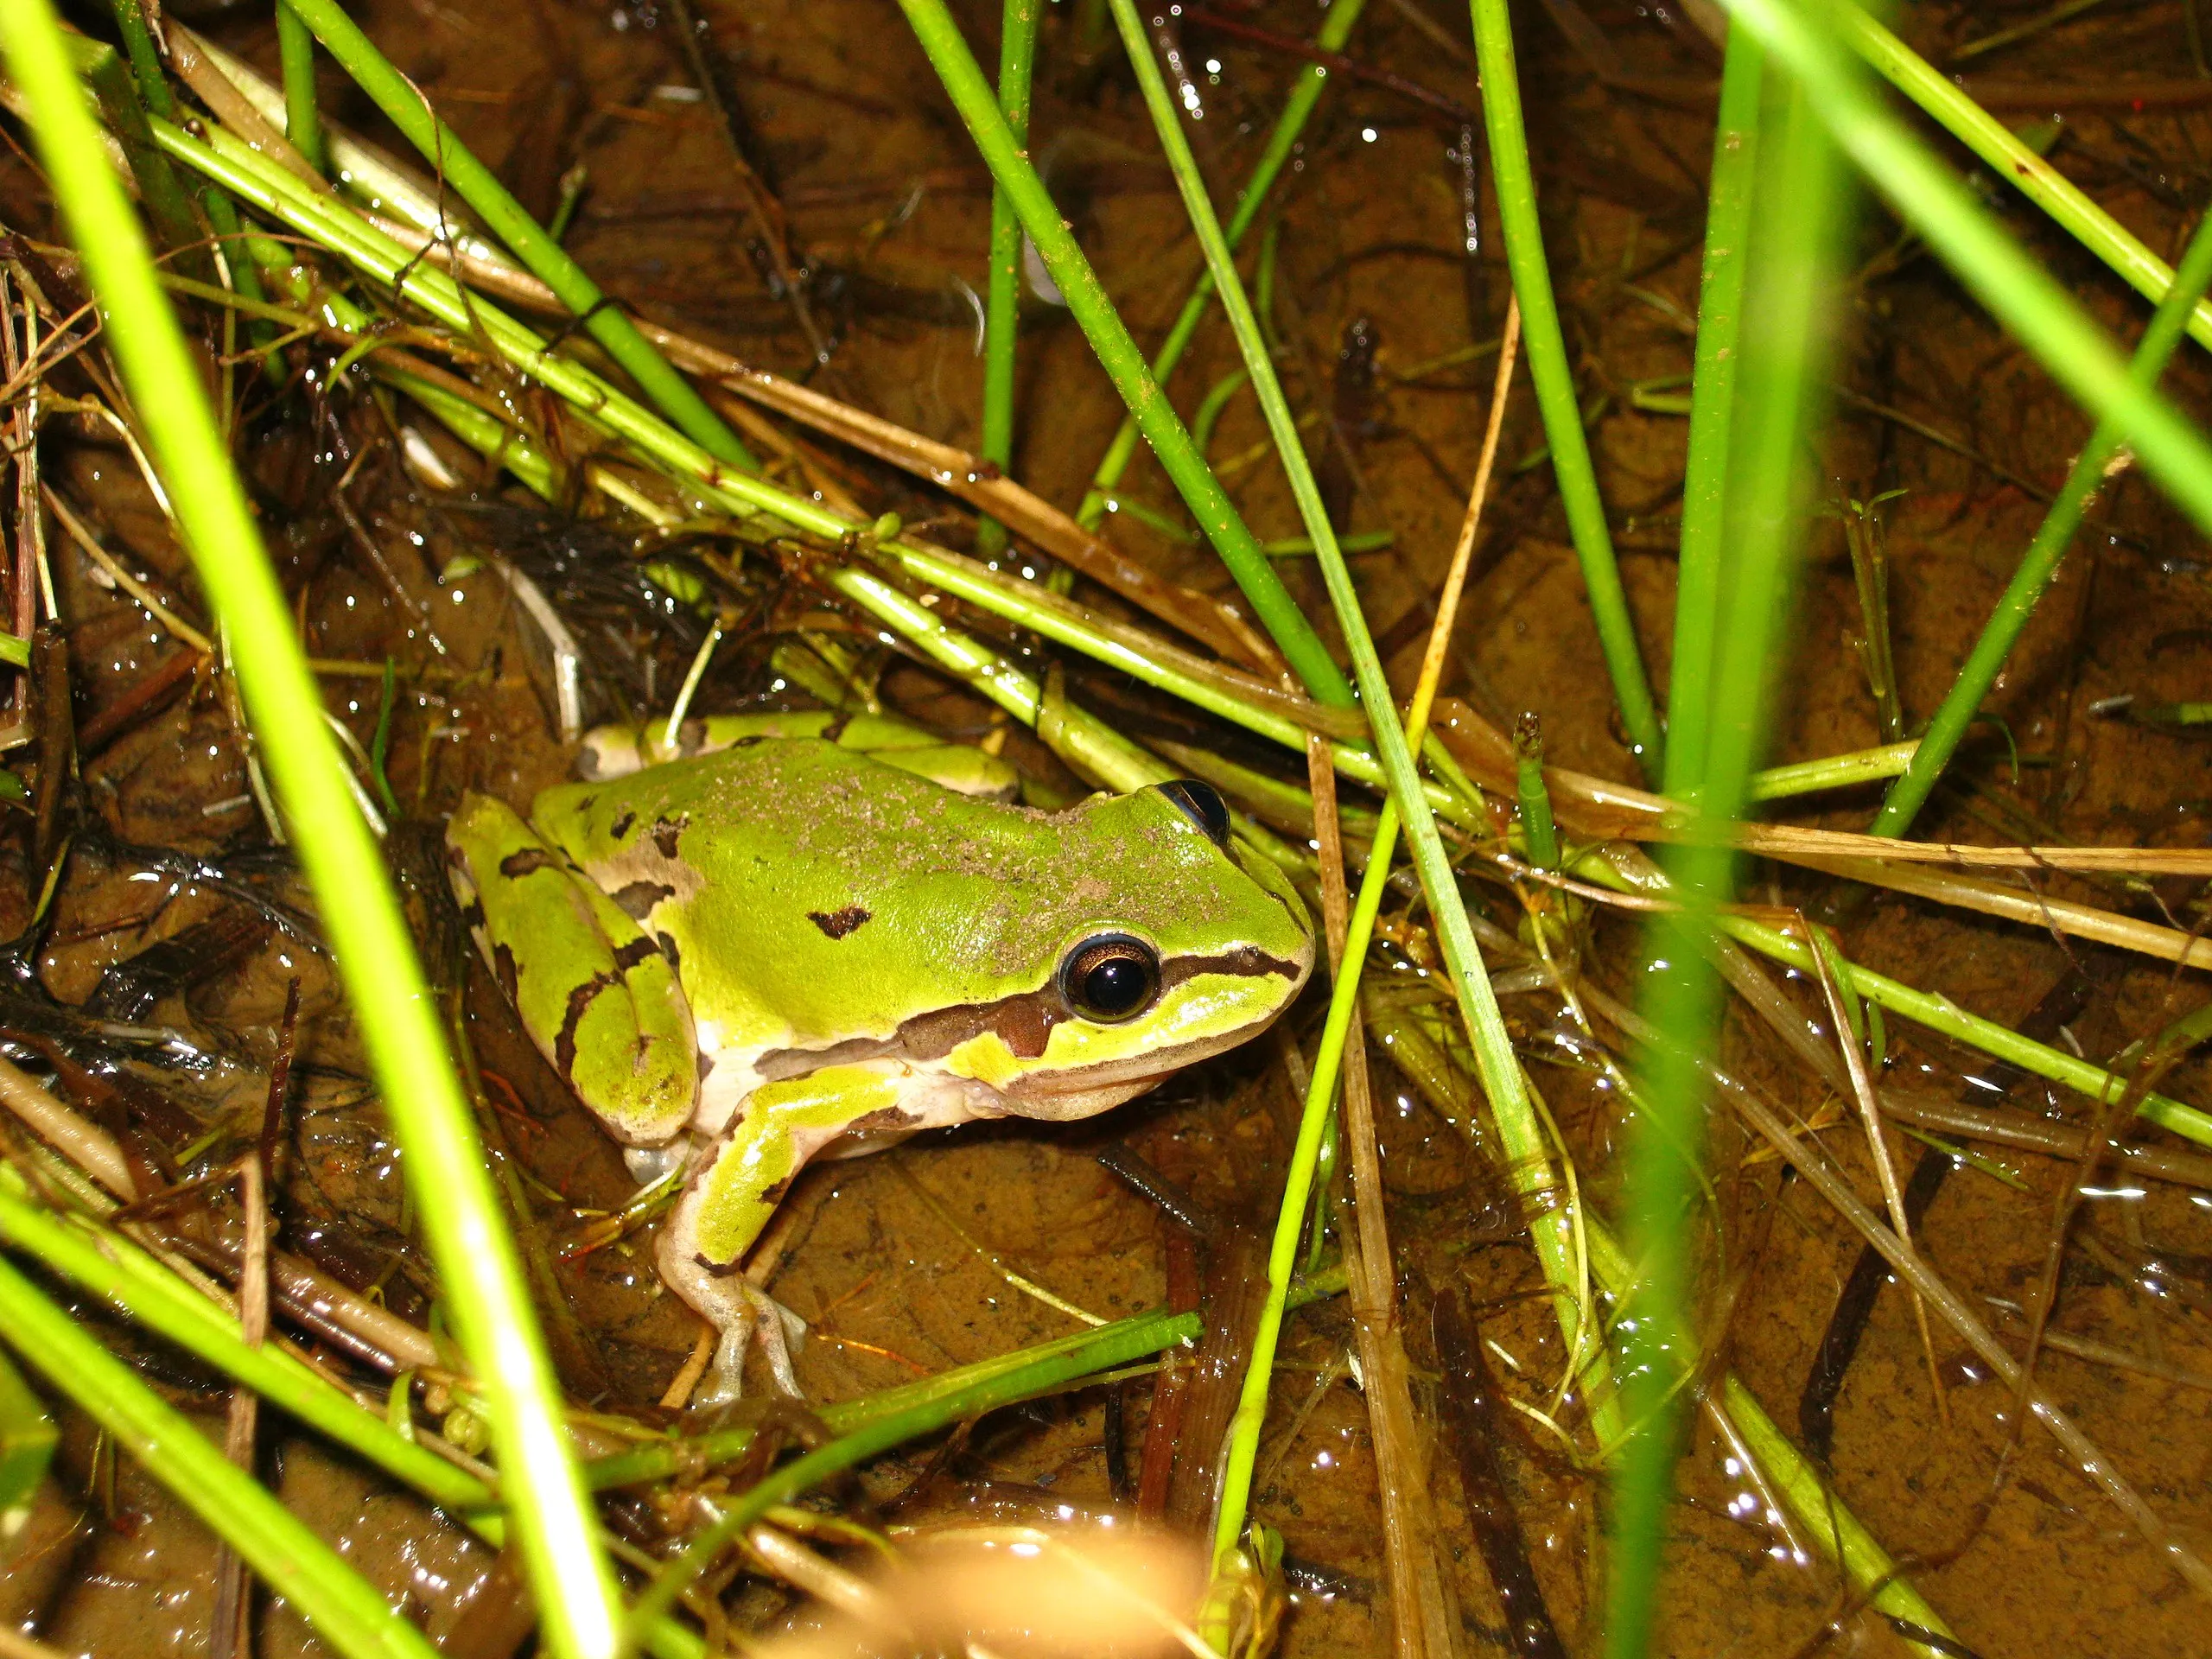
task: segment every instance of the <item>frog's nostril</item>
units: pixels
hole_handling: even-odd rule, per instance
[[[1161,793],[1175,804],[1208,836],[1217,847],[1226,849],[1230,830],[1229,810],[1221,796],[1211,785],[1197,779],[1184,779],[1169,781],[1159,785]]]

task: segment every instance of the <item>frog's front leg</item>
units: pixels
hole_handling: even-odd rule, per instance
[[[860,1121],[898,1108],[902,1093],[899,1077],[877,1066],[831,1066],[803,1077],[765,1084],[747,1096],[717,1141],[701,1154],[688,1187],[662,1232],[658,1254],[662,1277],[721,1333],[710,1381],[698,1402],[715,1404],[738,1396],[746,1344],[762,1313],[769,1316],[758,1326],[779,1383],[793,1393],[780,1308],[742,1275],[742,1257],[766,1227],[782,1198],[809,1159]]]
[[[687,999],[667,958],[634,921],[510,807],[490,797],[470,794],[454,814],[448,832],[448,877],[477,942],[533,1042],[583,1103],[626,1145],[665,1145],[690,1122],[700,1086],[697,1045]]]

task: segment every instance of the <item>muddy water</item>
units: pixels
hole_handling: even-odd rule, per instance
[[[569,239],[607,285],[649,313],[933,436],[972,442],[981,378],[969,287],[981,282],[986,180],[919,52],[882,0],[706,7],[756,161],[809,262],[826,364],[765,282],[756,227],[710,111],[655,5],[379,0],[359,15],[468,142],[543,213],[564,169],[588,168],[588,194]],[[1160,1169],[1224,1210],[1276,1180],[1293,1105],[1265,1044],[1179,1080],[1097,1125],[933,1136],[810,1176],[791,1200],[778,1296],[813,1324],[800,1375],[815,1398],[841,1398],[1065,1332],[1067,1318],[1011,1289],[982,1253],[1102,1316],[1157,1304],[1165,1292],[1166,1223],[1093,1160],[1124,1138]],[[1281,193],[1274,326],[1294,404],[1338,419],[1309,436],[1348,503],[1350,529],[1390,531],[1355,568],[1376,630],[1409,677],[1480,440],[1504,280],[1486,203],[1480,268],[1462,255],[1457,125],[1373,79],[1336,76]],[[1647,660],[1663,685],[1683,423],[1637,398],[1679,393],[1688,363],[1715,57],[1667,8],[1590,10],[1639,93],[1611,89],[1533,9],[1520,19],[1523,72],[1553,268]],[[2203,1608],[1939,1328],[1939,1405],[1908,1304],[1886,1293],[1842,1390],[1834,1478],[1974,1653],[2208,1651]],[[1884,506],[1904,709],[1925,717],[2040,516],[2085,425],[1914,245],[1871,213],[1859,246],[1870,270],[1837,324],[1840,381],[1853,393],[1823,454],[1823,498]],[[2203,545],[2132,477],[2101,502],[1994,701],[2016,748],[1976,747],[1923,827],[1967,838],[2196,845],[2210,801],[2202,748],[2096,709],[2202,698],[2212,669]],[[316,654],[420,670],[399,702],[390,775],[408,810],[433,821],[464,786],[517,799],[564,774],[489,576],[431,573],[479,536],[369,466],[353,495],[389,581],[327,507],[320,436],[282,429],[251,446],[265,511]],[[362,1081],[346,1015],[325,966],[281,932],[244,969],[163,1003],[205,1058],[167,1086],[194,1114],[236,1126],[255,1113],[286,982],[304,982],[288,1224],[366,1262],[394,1306],[419,1313],[435,1288],[412,1251],[393,1151]],[[1525,384],[1446,687],[1500,722],[1541,713],[1554,757],[1625,780],[1610,697]],[[205,1536],[80,1428],[19,1544],[0,1599],[45,1640],[71,1653],[199,1653],[209,1617]],[[1156,340],[1199,265],[1124,71],[1083,7],[1047,7],[1033,152],[1140,339]],[[1974,65],[2038,110],[2064,113],[2055,160],[2144,239],[2170,257],[2203,198],[2212,129],[2204,100],[2069,102],[2082,76],[2189,72],[2179,9],[2096,15]],[[1337,1576],[1285,1628],[1294,1654],[1382,1650],[1375,1490],[1363,1404],[1345,1372],[1351,1327],[1339,1307],[1293,1321],[1255,1507],[1296,1556]],[[1427,1332],[1431,1287],[1465,1287],[1517,1398],[1540,1403],[1560,1362],[1550,1318],[1522,1294],[1537,1281],[1521,1240],[1496,1226],[1495,1175],[1385,1065],[1384,1167],[1411,1313],[1418,1408],[1436,1422]],[[1857,1243],[1728,1124],[1714,1129],[1715,1194],[1725,1222],[1728,1362],[1785,1427]],[[1701,1427],[1673,1516],[1662,1652],[1779,1654],[1809,1650],[1842,1599],[1826,1570],[1795,1560]],[[2212,1372],[2192,1263],[2212,1255],[2206,1202],[2170,1185],[2110,1179],[2078,1227],[2095,1251],[2070,1250],[2055,1327],[2173,1367]],[[245,762],[220,705],[198,690],[88,756],[86,788],[117,838],[196,852],[258,838]],[[2049,1352],[2040,1375],[2167,1522],[2212,1544],[2212,1396],[2190,1386]],[[488,1569],[433,1516],[280,1433],[270,1472],[393,1596],[443,1629]],[[692,1348],[696,1322],[657,1285],[643,1238],[563,1268],[574,1318],[556,1339],[579,1396],[649,1409]],[[2066,969],[2048,936],[1880,899],[1847,927],[1853,954],[2013,1023]],[[556,1237],[626,1189],[619,1159],[476,986],[477,1041],[533,1201]],[[2024,1302],[2043,1272],[2061,1166],[1990,1149],[2005,1177],[1963,1168],[1927,1221],[1931,1259],[1999,1327],[1988,1298]],[[1824,520],[1802,594],[1790,669],[1776,697],[1779,759],[1878,741],[1842,537]],[[105,967],[235,901],[123,853],[79,855],[43,964],[66,1002],[91,994]],[[1024,339],[1016,472],[1071,507],[1120,416],[1084,343],[1062,315],[1034,304]],[[1543,1592],[1573,1652],[1596,1652],[1601,1491],[1536,1427],[1503,1453]],[[1184,20],[1192,128],[1219,200],[1256,156],[1294,66],[1276,52]],[[1106,1401],[1084,1394],[1007,1416],[967,1448],[962,1476],[1107,1497]],[[125,695],[176,648],[73,558],[56,561],[83,718]],[[202,614],[177,551],[111,449],[56,438],[64,484],[147,575]],[[1617,1103],[1548,1041],[1557,1009],[1509,998],[1586,1191],[1618,1189]],[[1371,9],[1349,48],[1446,99],[1466,102],[1465,17],[1428,0]],[[2158,968],[2122,964],[2065,1039],[2101,1059],[2193,1003]],[[1299,528],[1248,393],[1231,401],[1211,446],[1262,538]],[[1440,1454],[1436,1482],[1470,1651],[1502,1644],[1500,1616]],[[2105,321],[2132,331],[2140,307],[2007,200],[2001,206]],[[1749,1027],[1731,1027],[1730,1062],[1789,1107],[1820,1114],[1824,1092]],[[1203,551],[1122,514],[1113,534],[1160,569],[1202,588],[1223,584]],[[1898,1079],[1953,1093],[1972,1058],[1891,1027]],[[1227,336],[1207,330],[1171,386],[1187,411],[1234,362]],[[1912,37],[1937,52],[2028,13],[1923,12]],[[330,705],[365,741],[378,707],[374,680],[334,681]],[[734,653],[709,698],[735,707],[766,683],[760,652]],[[1377,387],[1337,395],[1345,341],[1363,319]],[[1592,972],[1617,992],[1633,933],[1601,920]],[[903,670],[889,683],[950,725],[980,717]],[[10,222],[44,226],[20,161],[0,163]],[[1271,0],[1235,20],[1306,35],[1319,16]],[[274,35],[244,17],[209,26],[266,68]],[[1147,462],[1125,480],[1135,501],[1174,516],[1172,491]],[[1863,827],[1872,798],[1826,798],[1804,820]],[[1759,875],[1763,897],[1817,902],[1821,888],[1783,870]],[[870,1472],[880,1497],[920,1473],[931,1447]],[[1847,1619],[1840,1649],[1899,1650],[1877,1624]],[[932,511],[896,480],[861,469],[870,500]],[[2205,365],[2192,346],[2171,378],[2202,410]],[[2070,1120],[2079,1100],[2033,1089],[2013,1105]],[[154,1374],[220,1421],[207,1378]],[[1863,1141],[1824,1134],[1869,1195]],[[264,1647],[314,1647],[296,1622],[269,1619]],[[340,412],[346,454],[377,436],[359,409]],[[2181,1265],[2147,1286],[2126,1264],[2161,1251]],[[988,61],[995,24],[977,5],[960,12]],[[378,129],[325,68],[340,118]],[[1285,573],[1317,615],[1319,586],[1297,560]],[[2183,889],[2161,895],[2188,927],[2202,919]],[[2129,895],[2067,882],[2068,895],[2124,904]]]

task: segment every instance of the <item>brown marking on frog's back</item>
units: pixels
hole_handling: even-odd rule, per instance
[[[855,931],[871,918],[872,912],[859,904],[850,904],[835,912],[811,911],[807,912],[808,918],[831,941],[842,940]]]
[[[664,883],[639,880],[628,883],[610,895],[616,906],[633,920],[642,924],[658,904],[673,896],[674,887]]]

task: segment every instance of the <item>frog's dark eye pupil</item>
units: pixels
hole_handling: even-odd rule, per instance
[[[1226,849],[1230,827],[1228,808],[1220,794],[1211,785],[1193,779],[1174,779],[1159,785],[1161,793],[1180,808],[1217,847]]]
[[[1070,1006],[1083,1016],[1103,1022],[1116,1022],[1134,1017],[1153,1003],[1160,986],[1158,957],[1149,946],[1127,936],[1112,935],[1086,942],[1071,951],[1062,966],[1062,990]]]

